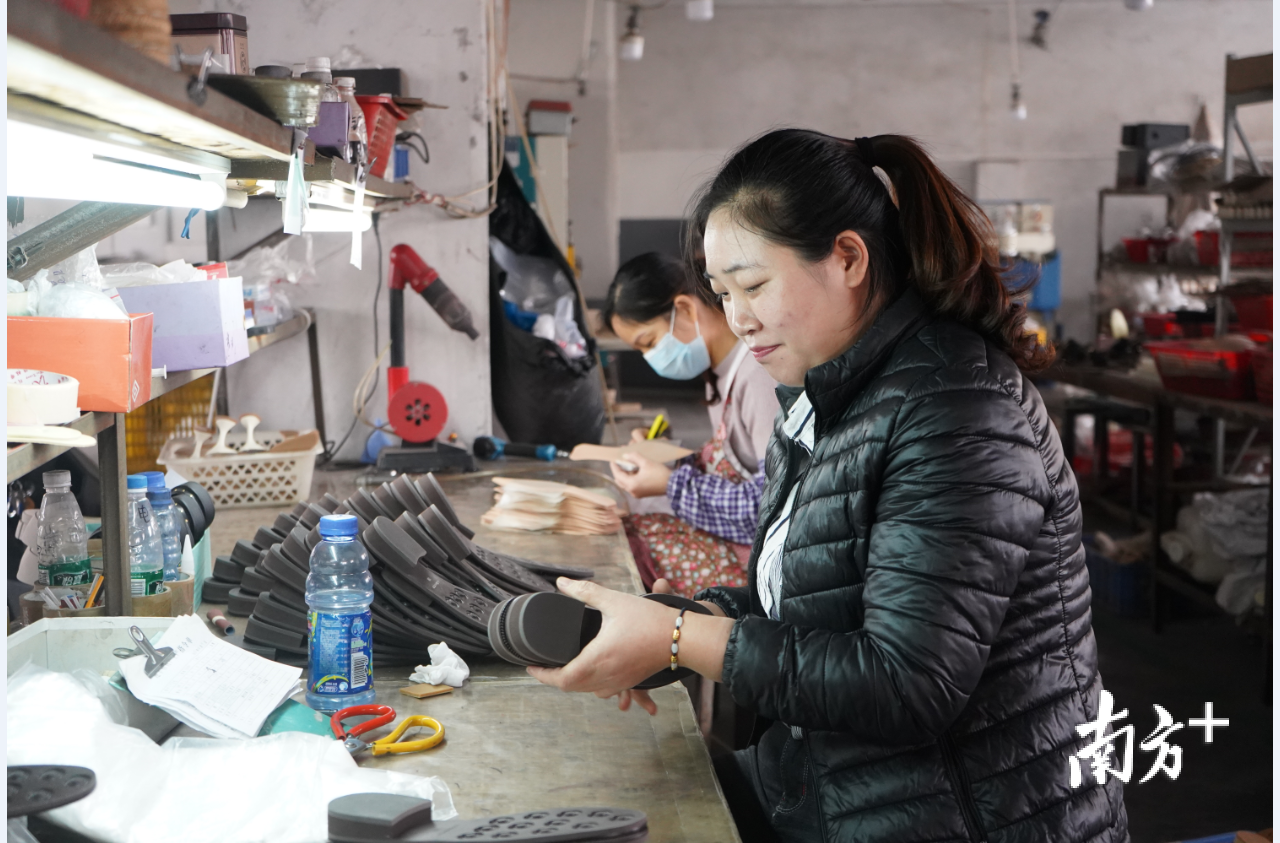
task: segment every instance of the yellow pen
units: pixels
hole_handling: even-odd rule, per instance
[[[660,413],[655,419],[645,439],[652,439],[656,438],[663,428],[665,421],[663,414]]]

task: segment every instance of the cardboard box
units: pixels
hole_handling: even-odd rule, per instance
[[[155,367],[166,366],[169,372],[226,366],[249,357],[248,340],[245,324],[243,292],[240,278],[219,278],[192,282],[124,287],[119,289],[120,297],[131,312],[149,311],[154,314],[151,363]]]
[[[49,371],[74,377],[80,382],[78,402],[81,411],[128,412],[146,403],[151,396],[152,340],[152,313],[134,313],[126,320],[107,320],[40,317],[8,317],[7,359],[9,368],[25,368]]]

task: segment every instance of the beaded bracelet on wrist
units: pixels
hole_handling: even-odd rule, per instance
[[[678,668],[678,661],[679,643],[681,636],[684,616],[687,609],[681,609],[676,621],[672,636],[670,668],[673,671]]]

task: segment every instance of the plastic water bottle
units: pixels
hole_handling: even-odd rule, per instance
[[[352,149],[352,160],[361,163],[367,162],[368,146],[369,141],[363,111],[355,96],[355,79],[350,77],[336,77],[334,81],[335,88],[344,101],[348,103],[350,110],[350,125],[348,135],[348,140]]]
[[[38,563],[38,586],[63,586],[87,584],[91,578],[91,568],[87,546],[88,534],[85,523],[77,502],[70,490],[71,480],[70,471],[45,471],[43,478],[45,493],[37,518],[37,541],[34,550]]]
[[[131,596],[138,597],[156,594],[161,587],[163,574],[163,550],[155,515],[147,499],[148,478],[140,474],[127,476],[128,506],[129,554],[131,573]]]
[[[333,712],[348,706],[372,703],[375,696],[372,671],[371,606],[374,596],[367,551],[357,538],[358,522],[352,514],[322,516],[319,525],[321,540],[309,555],[310,571],[306,583],[306,599],[309,609],[307,705],[318,711]]]
[[[148,481],[147,499],[152,508],[161,540],[163,563],[163,580],[169,582],[178,580],[182,554],[182,520],[173,502],[171,494],[165,483],[164,474],[160,472],[143,472]]]
[[[306,62],[306,70],[301,74],[301,78],[319,82],[324,85],[321,97],[321,102],[341,102],[342,98],[333,83],[330,61],[328,57],[309,57]]]

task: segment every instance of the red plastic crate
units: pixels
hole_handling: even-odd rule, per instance
[[[1149,342],[1145,345],[1154,358],[1164,387],[1173,391],[1224,399],[1246,400],[1254,396],[1253,351],[1213,350],[1198,348],[1186,341]]]
[[[1264,267],[1271,266],[1273,262],[1273,254],[1271,246],[1272,234],[1268,232],[1238,232],[1233,237],[1231,263],[1232,267]],[[1219,231],[1197,231],[1195,237],[1199,263],[1204,266],[1217,266],[1219,262]]]
[[[1123,238],[1122,241],[1129,261],[1135,263],[1160,263],[1166,259],[1168,246],[1176,241],[1170,239],[1150,237],[1146,238]]]
[[[1177,322],[1175,313],[1144,313],[1139,315],[1142,321],[1144,333],[1150,339],[1181,337],[1182,333],[1181,327]]]
[[[1257,400],[1262,404],[1272,404],[1272,349],[1268,347],[1258,349],[1254,351],[1252,359]]]
[[[398,124],[409,116],[395,104],[392,97],[383,95],[357,95],[356,99],[363,111],[369,143],[369,159],[373,162],[370,171],[371,176],[382,177],[385,173],[393,156],[395,137],[398,131]]]
[[[1252,296],[1237,296],[1232,298],[1240,325],[1247,331],[1273,331],[1273,298],[1271,294]]]

